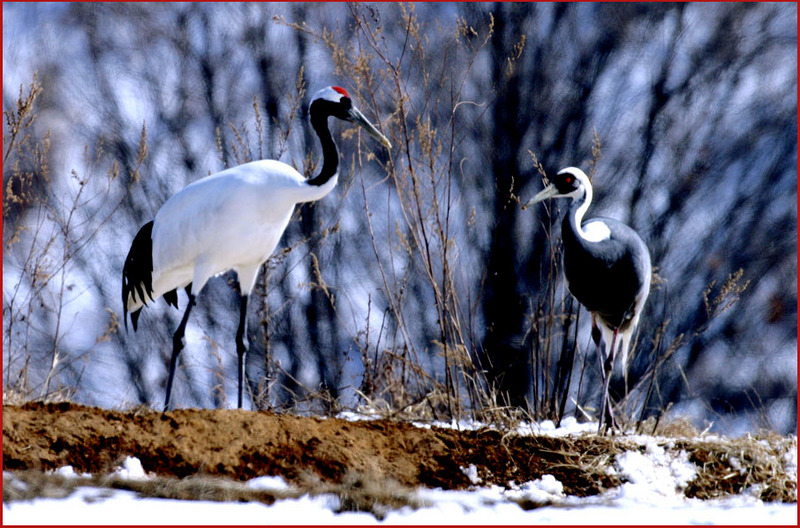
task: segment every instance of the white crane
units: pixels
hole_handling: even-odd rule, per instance
[[[599,432],[613,424],[614,418],[609,393],[609,388],[616,352],[621,353],[622,368],[627,380],[627,361],[630,342],[649,293],[651,278],[651,263],[648,248],[639,235],[630,227],[614,219],[597,217],[583,222],[583,218],[591,203],[593,194],[591,182],[580,168],[568,167],[558,172],[551,184],[532,198],[524,207],[551,197],[572,198],[570,207],[562,222],[563,266],[569,291],[592,314],[592,337],[600,354],[600,336],[606,346],[607,360],[601,363],[604,378],[603,398],[599,424]]]
[[[289,165],[275,160],[259,160],[234,167],[203,178],[187,186],[167,200],[157,213],[154,220],[144,225],[134,239],[124,265],[122,276],[122,299],[126,329],[128,311],[135,332],[141,310],[148,302],[162,296],[168,304],[177,307],[177,289],[185,287],[189,300],[181,321],[174,334],[164,408],[168,410],[177,358],[184,345],[184,333],[189,315],[199,293],[210,278],[231,269],[236,271],[240,289],[240,317],[236,337],[238,360],[238,407],[241,409],[247,347],[246,332],[247,301],[260,267],[272,254],[288,224],[296,204],[318,200],[330,193],[338,181],[338,152],[328,127],[328,116],[358,124],[388,148],[392,145],[357,109],[344,89],[336,86],[325,88],[316,93],[309,107],[310,122],[322,145],[323,164],[319,174],[308,180]]]

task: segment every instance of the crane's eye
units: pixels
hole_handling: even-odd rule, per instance
[[[570,185],[573,183],[573,179],[571,176],[567,176],[564,181],[565,181],[566,184]]]

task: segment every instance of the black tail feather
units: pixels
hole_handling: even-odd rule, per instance
[[[177,291],[173,289],[162,296],[169,306],[172,306],[178,309],[178,300]]]
[[[122,298],[125,326],[127,331],[127,303],[129,297],[146,302],[145,295],[153,301],[152,274],[153,270],[152,237],[153,221],[145,224],[139,231],[133,241],[123,268],[122,283]],[[130,313],[133,330],[137,330],[140,309]],[[177,306],[177,294],[173,300]]]
[[[130,317],[134,332],[137,331],[138,327],[138,320],[141,312],[141,308],[131,312]],[[126,326],[126,331],[127,329],[127,318],[125,322]]]

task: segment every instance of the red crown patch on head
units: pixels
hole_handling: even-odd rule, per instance
[[[344,96],[349,98],[349,95],[346,90],[342,88],[337,86],[334,86],[331,88]]]

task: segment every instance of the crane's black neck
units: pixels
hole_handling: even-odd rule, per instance
[[[328,182],[331,178],[337,174],[338,170],[339,157],[337,148],[328,127],[328,118],[330,113],[325,111],[325,109],[317,106],[319,102],[315,102],[310,111],[310,119],[312,126],[319,138],[322,147],[323,165],[318,175],[306,182],[310,185],[321,186]]]

